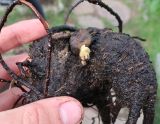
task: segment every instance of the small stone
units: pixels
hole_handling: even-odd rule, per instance
[[[102,21],[96,17],[89,15],[85,15],[87,16],[82,16],[78,17],[78,21],[79,25],[81,25],[83,28],[92,27],[104,28],[104,25]]]
[[[83,2],[77,6],[74,10],[74,13],[77,15],[92,14],[94,12],[94,8],[92,7],[95,6],[86,1],[85,1]]]

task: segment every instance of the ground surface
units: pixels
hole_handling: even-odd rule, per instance
[[[95,109],[90,109],[92,108],[89,109],[85,109],[85,116],[83,122],[83,124],[92,124],[93,120],[92,118],[95,117],[95,124],[99,124],[98,113]],[[129,109],[125,108],[121,110],[117,120],[116,119],[116,123],[114,124],[125,124],[127,118],[128,112],[128,110]],[[142,114],[137,123],[138,124],[142,124],[143,116]],[[102,123],[100,120],[100,124],[102,124]]]
[[[93,5],[87,2],[82,2],[74,11],[74,12],[77,16],[76,15],[79,24],[84,27],[95,26],[95,27],[104,28],[104,21],[102,20],[106,20],[115,26],[117,26],[117,22],[115,18],[108,12],[104,9],[100,8],[99,6]],[[113,10],[119,14],[123,21],[123,23],[126,23],[130,18],[131,14],[130,10],[126,5],[119,1],[113,0],[114,1],[108,0],[104,0],[104,4],[105,3],[110,6]]]

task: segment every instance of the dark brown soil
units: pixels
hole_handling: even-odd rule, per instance
[[[140,110],[143,109],[144,115],[144,120],[143,124],[153,124],[154,112],[154,107],[156,96],[157,83],[156,82],[156,75],[148,55],[138,42],[136,42],[133,38],[126,34],[112,32],[106,28],[102,30],[94,28],[89,28],[85,30],[87,30],[92,38],[92,43],[90,47],[91,51],[91,58],[87,61],[87,65],[83,66],[79,57],[71,51],[69,42],[70,38],[52,41],[51,65],[50,69],[51,69],[50,79],[48,89],[47,97],[62,96],[66,95],[74,97],[80,101],[84,106],[96,105],[99,110],[103,123],[110,124],[110,121],[114,122],[121,107],[127,106],[130,110],[128,119],[127,124],[136,124],[137,120],[140,115]],[[43,94],[44,92],[46,73],[48,48],[47,41],[47,37],[34,42],[30,48],[30,53],[31,61],[27,67],[30,74],[29,80],[36,89]],[[25,97],[24,103],[29,103],[37,100],[42,99],[31,90]],[[110,93],[112,87],[116,94],[116,100],[113,106]],[[71,32],[71,37],[75,37],[74,36]],[[110,115],[112,115],[112,119],[110,120]]]

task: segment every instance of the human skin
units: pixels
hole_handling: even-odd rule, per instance
[[[19,96],[23,94],[21,90],[17,88],[12,88],[10,89],[5,91],[1,93],[0,94],[0,123],[7,124],[40,124],[76,124],[80,123],[83,116],[83,109],[81,104],[76,99],[69,97],[64,96],[60,97],[56,97],[38,101],[30,104],[13,109],[12,108],[12,107],[16,101],[19,97]],[[43,27],[39,20],[35,19],[31,20],[22,21],[17,23],[3,28],[1,32],[0,33],[0,53],[3,53],[23,44],[26,43],[30,42],[34,40],[42,37],[46,35],[46,32]],[[6,62],[13,71],[18,74],[18,69],[15,63],[23,61],[28,57],[27,53],[22,53],[24,54],[14,56],[9,58],[5,59]],[[10,79],[9,75],[7,73],[2,67],[0,64],[0,78],[6,79]],[[0,82],[0,88],[3,87],[4,83]]]

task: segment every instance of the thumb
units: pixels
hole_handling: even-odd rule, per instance
[[[0,123],[5,124],[79,124],[81,121],[83,114],[83,109],[80,103],[76,100],[70,97],[53,97],[55,98],[51,98],[43,100],[38,101],[21,107],[6,111],[2,112],[0,112]]]

